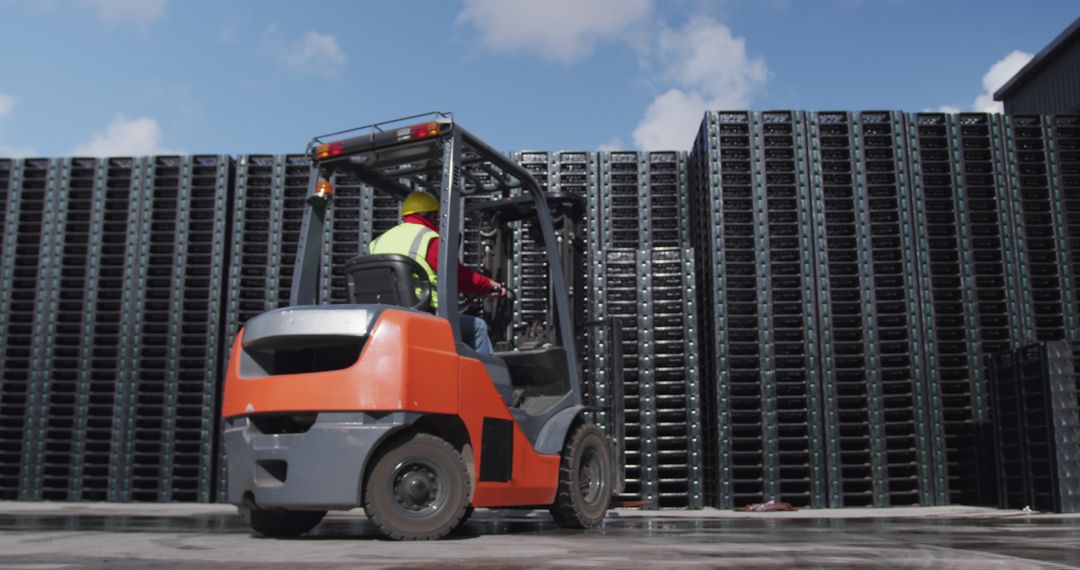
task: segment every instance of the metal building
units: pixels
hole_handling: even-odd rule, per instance
[[[1080,112],[1080,17],[1040,52],[1002,87],[993,94],[995,100],[1004,102],[1005,114],[1039,114],[1048,115]]]

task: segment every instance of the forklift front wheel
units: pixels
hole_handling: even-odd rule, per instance
[[[264,510],[254,507],[244,506],[239,508],[239,513],[244,521],[255,531],[260,534],[271,537],[292,537],[301,535],[313,529],[326,516],[326,511],[299,511],[277,510]]]
[[[613,482],[613,462],[609,447],[603,434],[595,425],[581,425],[573,432],[562,454],[559,475],[559,485],[555,503],[551,507],[552,516],[559,525],[566,528],[592,528],[600,525],[605,517],[610,504]]]
[[[397,540],[428,540],[441,538],[457,527],[464,516],[468,504],[470,483],[466,465],[460,454],[446,441],[433,435],[420,433],[381,454],[370,472],[365,487],[365,512],[386,537]]]

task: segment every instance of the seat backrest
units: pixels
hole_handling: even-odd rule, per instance
[[[376,304],[391,305],[426,311],[430,310],[431,300],[431,285],[424,270],[417,261],[406,256],[393,254],[359,256],[347,262],[344,268],[347,279],[348,294],[351,302],[359,304]]]

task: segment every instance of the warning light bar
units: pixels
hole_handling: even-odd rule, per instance
[[[337,156],[342,154],[344,149],[344,141],[333,142],[316,147],[316,157],[321,160],[333,156]]]
[[[396,132],[397,138],[399,142],[401,141],[418,139],[436,135],[440,133],[440,123],[436,121],[427,122],[399,129]]]

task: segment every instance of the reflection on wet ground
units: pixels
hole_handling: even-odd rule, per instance
[[[457,568],[562,567],[773,567],[777,566],[851,568],[943,567],[958,568],[1080,568],[1080,517],[836,518],[784,517],[665,516],[663,512],[650,517],[611,515],[603,528],[592,531],[572,531],[558,528],[544,511],[479,511],[446,541],[408,546],[408,560],[401,560],[401,544],[381,540],[361,511],[330,516],[308,536],[283,541],[253,537],[235,514],[222,510],[175,514],[66,512],[5,512],[0,503],[0,569],[38,565],[103,567],[136,566],[149,560],[168,560],[175,565],[213,564],[231,568],[283,565],[344,568],[358,549],[368,552],[367,565],[385,568],[414,568],[451,563]],[[74,558],[71,549],[89,536],[96,536],[101,559]],[[148,541],[147,545],[133,549],[130,544]]]

